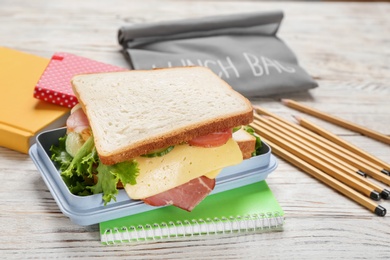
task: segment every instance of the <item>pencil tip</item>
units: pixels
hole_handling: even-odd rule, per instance
[[[390,176],[390,171],[384,169],[382,170],[381,171],[381,172],[389,176]]]
[[[372,191],[370,194],[370,198],[376,201],[379,201],[381,198],[380,194],[376,191]]]
[[[386,215],[386,209],[380,205],[378,205],[375,209],[375,211],[374,211],[376,215],[381,216],[382,216],[382,217]]]
[[[258,111],[262,108],[258,107],[260,106],[254,105],[252,107],[255,112],[258,113],[260,112]]]
[[[293,118],[297,121],[298,121],[299,124],[301,121],[301,117],[296,115],[292,115]]]
[[[282,104],[286,105],[288,103],[288,99],[281,99]]]
[[[383,189],[380,194],[383,199],[388,200],[390,197],[390,191],[386,189]]]
[[[363,177],[367,177],[367,174],[360,170],[359,170],[357,171],[356,172],[356,173]]]

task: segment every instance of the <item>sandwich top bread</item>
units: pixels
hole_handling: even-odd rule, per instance
[[[96,149],[103,164],[111,165],[148,153],[151,151],[186,142],[196,137],[250,123],[253,119],[252,105],[249,101],[234,90],[209,69],[204,67],[178,67],[176,68],[149,70],[140,70],[94,74],[87,74],[75,76],[72,81],[73,89],[88,118],[93,133]]]

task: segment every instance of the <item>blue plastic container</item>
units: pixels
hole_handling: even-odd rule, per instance
[[[29,149],[29,154],[42,176],[53,197],[64,215],[68,216],[74,223],[85,226],[138,213],[155,209],[158,207],[149,206],[138,200],[131,200],[124,190],[120,190],[116,200],[104,206],[102,199],[102,194],[98,194],[86,196],[79,196],[71,194],[61,177],[60,173],[56,166],[50,159],[50,147],[54,144],[58,144],[58,139],[66,133],[66,128],[62,128],[44,132],[37,136],[37,142]],[[271,149],[267,144],[263,143],[262,154],[243,161],[241,164],[224,168],[216,179],[216,186],[210,195],[243,186],[266,179],[269,174],[277,168],[277,160],[271,153]]]

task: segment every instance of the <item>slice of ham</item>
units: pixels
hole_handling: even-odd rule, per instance
[[[215,185],[215,179],[210,179],[204,176],[201,176],[179,186],[159,194],[143,199],[144,203],[153,206],[160,206],[173,205],[180,208],[188,211],[192,211],[196,205],[197,205],[214,189]]]
[[[66,122],[67,129],[67,133],[74,132],[79,133],[85,142],[92,134],[90,126],[89,121],[83,110],[82,110],[80,106],[77,110],[72,111],[71,115],[68,118]]]
[[[81,133],[85,128],[89,128],[90,126],[89,121],[87,117],[82,109],[77,109],[69,116],[66,122],[66,125],[69,132],[74,132]]]

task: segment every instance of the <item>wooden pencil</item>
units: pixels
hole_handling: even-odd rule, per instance
[[[390,191],[372,182],[365,178],[360,174],[358,169],[329,153],[325,150],[313,144],[302,138],[295,133],[293,129],[286,125],[280,127],[272,122],[272,117],[264,118],[260,117],[256,115],[254,123],[258,125],[254,127],[257,129],[261,127],[270,132],[278,136],[282,139],[293,139],[293,141],[296,145],[298,149],[300,149],[308,154],[305,158],[309,158],[309,160],[314,161],[313,157],[318,159],[316,160],[322,161],[329,168],[333,171],[337,170],[343,173],[348,175],[358,181],[380,193],[381,197],[385,199],[390,199]],[[327,172],[326,170],[322,169],[322,170]],[[320,168],[320,166],[316,166]]]
[[[304,137],[309,136],[314,138],[319,139],[330,147],[336,148],[334,151],[330,150],[331,152],[335,152],[340,147],[328,140],[296,124],[294,124],[260,107],[256,106],[254,108],[256,112],[265,115],[269,116],[273,119],[278,119],[274,122],[280,121],[279,122],[284,124],[284,127],[288,126],[296,129],[296,133],[297,133]],[[353,159],[348,161],[349,163],[368,174],[373,178],[378,180],[387,185],[390,185],[390,177],[382,173],[379,169],[375,169],[369,166],[357,161]],[[346,158],[346,155],[341,154],[337,153],[342,158]],[[354,156],[348,150],[344,153]],[[255,118],[259,115],[255,114]]]
[[[390,171],[390,164],[387,163],[374,156],[346,141],[334,134],[317,125],[312,122],[311,122],[306,119],[296,116],[295,117],[296,119],[301,126],[306,128],[306,129],[310,130],[339,145],[372,162],[375,163],[381,167],[385,170]]]
[[[271,117],[276,118],[280,120],[284,121],[284,119],[275,114],[270,112],[264,108],[263,108],[259,106],[253,106],[254,109],[256,113],[263,115],[266,115]]]
[[[294,128],[300,132],[302,132],[307,135],[316,138],[317,135],[311,131],[299,125],[293,123],[273,113],[272,113],[265,109],[259,106],[254,106],[254,109],[257,114],[270,117],[276,119],[282,123],[290,127]],[[258,115],[254,114],[255,117]]]
[[[361,170],[373,175],[377,175],[383,170],[380,166],[373,163],[367,160],[337,144],[330,141],[323,137],[313,133],[308,134],[301,131],[297,128],[296,129],[292,128],[288,125],[283,124],[282,122],[275,119],[271,117],[270,121],[275,123],[282,127],[290,128],[293,132],[302,137],[313,143],[317,144],[318,146],[322,147],[328,151],[328,152],[349,163]]]
[[[376,131],[367,128],[337,117],[325,113],[316,109],[310,107],[289,99],[282,99],[283,104],[289,107],[311,115],[322,119],[350,130],[357,132],[377,140],[390,145],[390,137]]]
[[[380,200],[380,194],[376,191],[364,184],[342,172],[337,169],[329,164],[319,157],[315,157],[312,152],[310,155],[310,149],[306,149],[303,145],[298,142],[291,141],[291,139],[281,134],[277,134],[264,125],[260,127],[255,121],[255,124],[251,125],[260,136],[264,137],[280,147],[302,159],[303,157],[309,163],[318,168],[347,185],[367,196],[375,200]]]
[[[274,153],[297,167],[322,182],[354,201],[379,216],[386,216],[386,209],[351,188],[339,181],[324,173],[315,167],[280,147],[267,139],[263,138],[263,140],[271,146]]]
[[[288,125],[280,125],[280,127],[276,126],[277,121],[272,121],[273,117],[262,117],[255,114],[255,123],[259,122],[259,125],[266,127],[269,131],[279,135],[282,134],[287,135],[291,138],[296,140],[297,145],[302,146],[301,149],[307,150],[312,153],[319,153],[319,155],[324,156],[330,159],[334,162],[337,162],[345,168],[351,171],[351,172],[358,173],[359,169],[330,154],[326,152],[322,149],[318,149],[309,143],[310,144],[304,144],[308,141],[303,140],[301,137],[306,137],[298,131],[292,128]],[[271,127],[272,129],[267,128],[267,126]],[[309,136],[305,138],[310,138]]]

